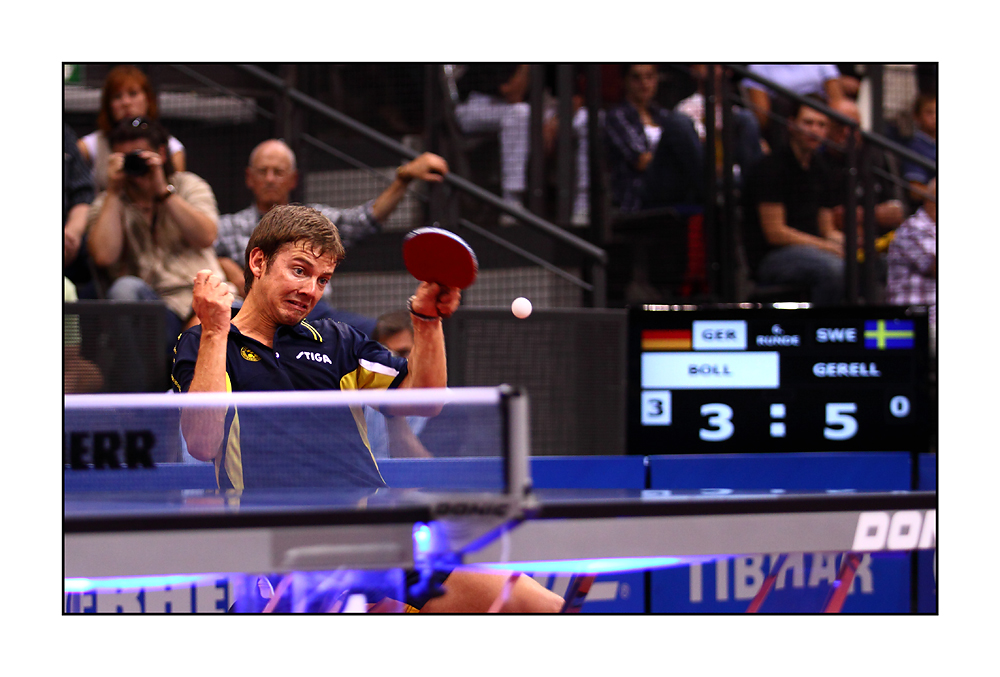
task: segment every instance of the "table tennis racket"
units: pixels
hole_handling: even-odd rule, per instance
[[[478,261],[473,250],[462,238],[451,232],[437,227],[426,227],[412,231],[405,236],[403,242],[403,257],[406,268],[416,279],[456,289],[465,289],[474,283],[478,273]]]

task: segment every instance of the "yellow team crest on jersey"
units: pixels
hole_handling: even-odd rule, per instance
[[[248,348],[242,347],[240,352],[241,356],[245,359],[252,362],[256,362],[260,361],[261,357],[253,351]]]

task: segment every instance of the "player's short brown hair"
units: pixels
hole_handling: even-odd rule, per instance
[[[346,254],[336,226],[325,216],[314,208],[293,204],[275,206],[264,215],[252,233],[245,250],[244,265],[245,294],[249,293],[253,283],[254,276],[249,264],[251,252],[257,248],[261,249],[267,265],[272,265],[279,250],[286,244],[300,242],[310,247],[319,256],[333,254],[336,263],[342,261]]]

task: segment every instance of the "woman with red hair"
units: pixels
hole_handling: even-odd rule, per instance
[[[116,123],[125,118],[145,117],[154,120],[158,119],[157,97],[145,74],[138,68],[128,65],[120,65],[112,69],[107,75],[102,92],[97,122],[98,129],[78,140],[78,146],[85,163],[93,169],[95,188],[99,192],[107,187],[107,159],[110,152],[106,136]],[[169,136],[168,149],[175,171],[185,171],[185,148],[175,137]]]

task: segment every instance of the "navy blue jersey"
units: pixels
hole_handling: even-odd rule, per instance
[[[246,407],[229,407],[221,453],[216,456],[216,472],[220,488],[299,487],[350,488],[374,488],[386,486],[368,443],[363,407],[325,407],[264,410]],[[227,345],[226,381],[229,392],[256,391],[388,389],[397,387],[407,373],[407,360],[393,356],[387,349],[346,324],[327,319],[277,328],[273,349],[241,333],[231,324]],[[201,326],[195,326],[181,334],[177,342],[172,374],[173,388],[186,393],[192,381],[200,343]]]

